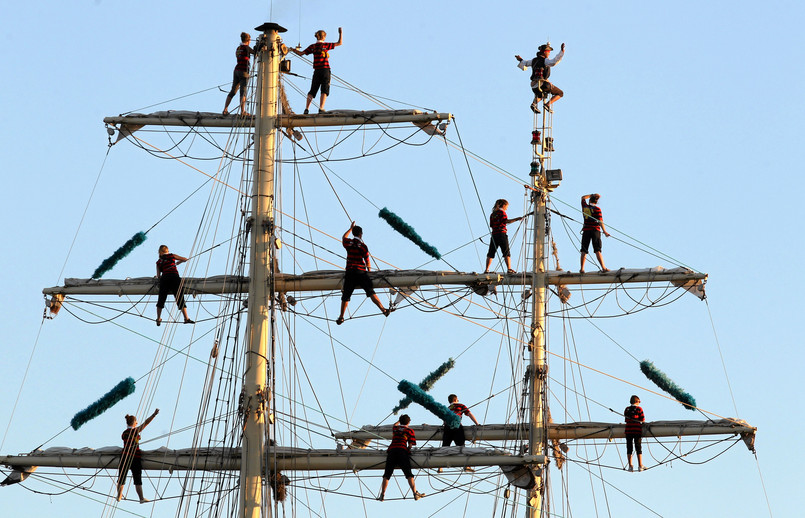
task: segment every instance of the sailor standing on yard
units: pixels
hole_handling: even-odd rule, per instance
[[[443,436],[442,447],[449,447],[452,441],[458,446],[464,446],[466,439],[464,427],[460,424],[456,429],[451,428],[445,424],[443,431]],[[461,418],[464,414],[471,419],[476,426],[480,424],[467,406],[460,403],[456,394],[448,395],[449,409]],[[473,472],[474,468],[468,466],[463,469],[468,472]],[[441,474],[442,470],[440,467],[437,471]]]
[[[373,289],[372,282],[367,273],[371,268],[368,248],[362,240],[362,228],[352,221],[350,228],[346,231],[342,238],[342,244],[347,252],[347,261],[343,285],[342,301],[339,316],[336,321],[336,325],[341,325],[344,321],[345,312],[354,289],[358,286],[364,289],[366,294],[386,317],[391,312],[383,306]],[[349,238],[350,232],[354,235],[353,239]]]
[[[321,95],[319,107],[319,113],[325,113],[325,103],[330,91],[330,86],[331,72],[329,62],[329,51],[338,46],[342,45],[342,28],[339,26],[338,31],[339,37],[337,42],[333,43],[325,42],[326,34],[325,30],[320,30],[315,33],[316,43],[309,45],[303,52],[296,48],[289,49],[299,56],[313,54],[314,58],[313,66],[314,70],[312,81],[311,88],[307,96],[304,114],[308,114],[311,103],[317,92],[321,87]]]
[[[142,484],[142,469],[141,451],[139,447],[140,438],[140,434],[156,416],[160,412],[157,408],[153,414],[144,421],[144,423],[138,426],[137,418],[132,415],[125,415],[127,427],[122,434],[122,438],[124,445],[119,465],[119,469],[117,501],[121,501],[128,471],[131,470],[134,484],[141,504],[149,502],[144,496]]]
[[[386,463],[381,485],[381,490],[378,500],[383,501],[385,497],[385,493],[391,477],[395,468],[401,468],[414,495],[415,501],[425,496],[416,490],[414,478],[411,469],[411,447],[416,444],[415,432],[407,426],[410,422],[410,418],[407,414],[403,414],[400,418],[398,422],[393,425],[393,434],[392,441],[388,449]]]
[[[632,455],[633,450],[636,452],[638,461],[638,468],[640,472],[646,469],[642,461],[642,427],[645,420],[644,413],[641,407],[639,406],[640,400],[638,396],[632,395],[630,399],[630,406],[626,408],[624,412],[625,422],[625,432],[627,452],[628,471],[633,472]]]
[[[156,325],[160,326],[162,321],[161,316],[168,294],[173,294],[175,298],[177,307],[182,311],[185,324],[194,324],[195,322],[189,318],[185,302],[184,296],[181,289],[182,280],[178,273],[176,266],[188,260],[187,258],[174,254],[169,253],[169,248],[165,245],[161,245],[158,250],[159,258],[156,263],[157,280],[159,287],[159,292],[156,306],[157,312]]]
[[[580,273],[584,273],[585,263],[589,248],[590,243],[592,242],[594,251],[604,273],[610,271],[605,267],[601,252],[602,247],[601,234],[602,230],[605,236],[610,237],[610,234],[606,230],[603,222],[601,209],[596,205],[601,194],[589,194],[581,197],[581,205],[584,218],[581,243]],[[589,204],[586,202],[589,198]]]
[[[552,112],[551,105],[563,96],[563,91],[547,80],[550,76],[550,69],[561,61],[564,55],[565,43],[561,43],[561,50],[554,58],[550,58],[550,52],[554,49],[550,46],[550,42],[538,47],[538,52],[536,57],[530,60],[523,60],[521,56],[515,54],[515,58],[519,61],[517,67],[524,71],[528,66],[532,67],[531,86],[535,96],[534,100],[531,105],[531,109],[536,113],[539,113],[538,103],[541,99],[546,98],[548,94],[552,95],[551,100],[546,100],[544,106],[547,111]]]
[[[500,248],[506,264],[508,274],[512,274],[516,273],[511,266],[511,257],[506,224],[522,220],[525,216],[508,219],[506,211],[509,204],[507,200],[503,199],[498,199],[495,203],[493,210],[490,216],[490,226],[492,230],[484,273],[489,273],[497,249]]]
[[[231,89],[226,99],[223,115],[229,115],[228,107],[231,101],[236,94],[240,89],[240,109],[242,117],[251,115],[246,112],[246,103],[247,87],[249,75],[250,56],[256,52],[249,46],[251,37],[247,32],[241,32],[241,44],[236,49],[235,53],[237,62],[233,74],[233,81]]]

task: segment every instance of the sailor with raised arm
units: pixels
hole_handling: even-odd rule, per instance
[[[122,438],[124,445],[119,466],[119,473],[117,490],[117,500],[121,501],[128,471],[131,470],[134,484],[141,504],[149,502],[144,496],[142,484],[142,469],[141,451],[139,446],[140,438],[140,434],[156,416],[160,412],[157,408],[153,414],[146,419],[140,426],[138,424],[136,416],[130,415],[125,416],[127,427],[122,434]]]
[[[386,317],[391,312],[383,306],[375,292],[367,272],[371,270],[371,263],[368,248],[362,240],[362,228],[352,221],[350,228],[345,232],[342,238],[342,244],[347,252],[347,261],[343,285],[342,301],[339,316],[336,321],[337,326],[344,322],[345,313],[355,287],[360,286],[366,294]],[[348,238],[351,232],[355,238]]]
[[[337,42],[325,42],[326,34],[325,30],[318,30],[315,34],[317,41],[309,46],[302,52],[297,48],[291,48],[290,50],[299,56],[313,54],[314,58],[313,66],[314,70],[312,79],[311,88],[307,96],[304,114],[308,114],[311,103],[317,92],[321,87],[321,95],[319,107],[319,113],[325,113],[325,103],[330,91],[331,72],[329,62],[329,50],[341,45],[343,40],[342,28],[339,26],[338,31],[339,37]]]
[[[597,203],[600,198],[600,194],[595,194],[583,195],[581,198],[581,205],[584,218],[581,243],[580,273],[585,273],[584,269],[590,243],[592,242],[594,252],[604,273],[609,271],[605,266],[601,252],[602,248],[601,231],[605,236],[610,237],[610,234],[607,232],[603,222],[602,212]]]
[[[563,96],[563,91],[547,80],[550,76],[551,68],[560,62],[564,55],[565,43],[561,43],[561,50],[554,58],[550,58],[550,53],[553,49],[549,43],[538,46],[538,52],[536,57],[530,60],[524,60],[520,55],[514,55],[518,62],[518,68],[524,70],[528,67],[532,67],[531,82],[531,86],[535,96],[534,100],[531,105],[531,109],[536,113],[539,113],[538,102],[547,97],[549,93],[552,97],[548,100],[545,100],[544,106],[547,111],[552,112],[551,105]]]

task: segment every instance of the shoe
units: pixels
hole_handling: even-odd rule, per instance
[[[507,271],[507,274],[516,274],[516,271],[513,269],[509,268]]]
[[[185,325],[186,324],[195,324],[195,321],[192,320],[188,318],[184,320]]]
[[[161,318],[157,318],[156,320],[156,324],[157,326],[161,326],[162,320]]]
[[[384,310],[383,309],[382,314],[386,317],[390,316],[389,315],[393,310],[392,308],[388,308]]]
[[[377,498],[378,501],[383,502],[384,500],[384,495],[382,492]]]
[[[644,466],[640,466],[639,469],[640,472],[645,471],[647,468]]]
[[[537,102],[532,102],[530,106],[531,109],[534,113],[539,114],[540,112]]]
[[[229,112],[227,108],[226,108],[222,111],[222,115],[229,115]]]
[[[437,468],[436,472],[440,474],[443,473],[443,468],[439,467],[441,468]]]
[[[326,114],[327,112],[323,109],[319,109],[318,113],[321,114]]]
[[[471,467],[468,466],[464,468],[464,471],[470,473],[474,473],[475,471],[475,469]]]
[[[342,317],[338,317],[335,322],[336,322],[337,325],[339,325],[343,324],[344,320],[344,318]]]
[[[417,501],[422,498],[426,496],[424,493],[421,493],[417,491],[414,495],[414,500]]]
[[[604,268],[600,271],[603,273],[609,272],[610,270],[606,268]]]
[[[150,500],[149,499],[141,498],[140,500],[140,504],[144,504],[150,502]]]
[[[305,109],[303,113],[304,114],[306,115],[309,114],[309,110],[307,109]]]
[[[251,117],[253,116],[249,113],[244,111],[244,112],[241,113],[241,116],[244,117]]]
[[[544,103],[544,109],[548,112],[553,113],[552,109],[550,105],[546,103],[545,105]]]
[[[629,466],[628,469],[629,472],[633,472],[634,470],[635,469],[631,466]]]

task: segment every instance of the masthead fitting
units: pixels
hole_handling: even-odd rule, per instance
[[[288,30],[278,24],[271,22],[267,22],[255,28],[255,30],[265,33],[272,31],[277,31],[275,32],[282,33],[286,32]]]

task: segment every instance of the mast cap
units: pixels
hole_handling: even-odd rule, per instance
[[[271,31],[275,31],[282,34],[288,30],[278,24],[271,22],[267,22],[255,28],[255,30],[260,31],[266,33]]]

